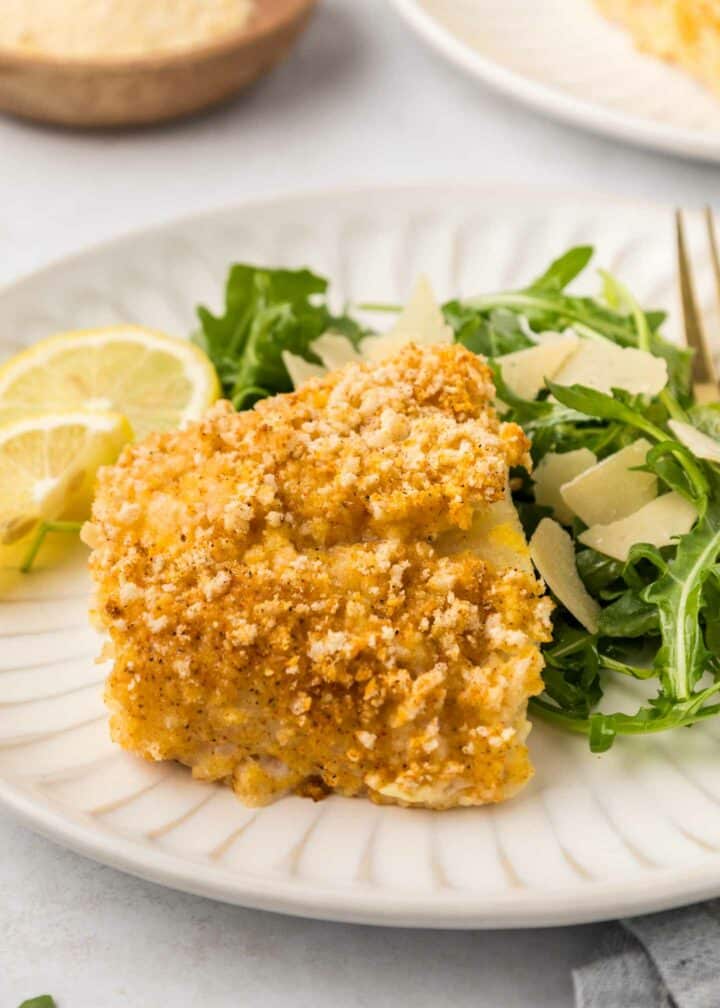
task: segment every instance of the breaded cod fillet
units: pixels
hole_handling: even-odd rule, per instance
[[[368,796],[375,801],[442,808],[501,801],[525,784],[531,773],[525,742],[527,698],[541,690],[539,642],[549,639],[549,601],[532,573],[517,518],[506,497],[508,467],[527,460],[528,443],[519,426],[499,422],[492,405],[494,393],[488,366],[461,346],[408,347],[383,364],[355,364],[309,382],[296,393],[263,400],[251,411],[236,414],[227,403],[218,403],[201,422],[183,431],[159,434],[126,448],[117,464],[102,471],[87,538],[97,593],[96,616],[111,636],[115,663],[106,688],[113,738],[126,749],[153,760],[178,759],[200,779],[226,781],[248,804],[264,804],[289,791],[318,798],[330,792]]]
[[[716,0],[596,0],[597,5],[606,16],[629,29],[638,47],[657,56],[675,62],[720,95],[720,3]]]

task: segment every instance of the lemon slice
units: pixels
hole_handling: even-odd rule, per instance
[[[30,536],[41,521],[53,521],[60,517],[84,518],[88,515],[97,470],[100,466],[114,462],[124,444],[132,439],[132,429],[124,416],[110,412],[78,412],[51,414],[14,421],[0,427],[0,545],[9,546]]]
[[[0,369],[0,423],[44,413],[77,410],[117,411],[127,417],[138,439],[151,431],[173,428],[199,417],[218,396],[220,391],[215,370],[205,354],[190,342],[137,326],[118,326],[109,328],[61,333],[40,342],[6,362]]]

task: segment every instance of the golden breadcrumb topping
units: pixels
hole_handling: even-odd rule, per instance
[[[607,17],[620,23],[630,31],[638,48],[678,64],[713,89],[716,93],[720,93],[720,7],[717,0],[596,0],[597,5]]]
[[[539,642],[549,639],[549,602],[525,563],[496,565],[473,549],[440,550],[444,532],[471,528],[474,514],[506,503],[507,467],[527,462],[528,443],[519,426],[500,422],[492,406],[494,391],[487,365],[460,346],[409,347],[385,363],[353,365],[310,382],[293,394],[267,399],[243,414],[220,402],[197,424],[183,431],[154,435],[125,449],[117,465],[102,471],[87,539],[93,547],[91,566],[97,586],[97,618],[113,638],[114,667],[106,686],[114,740],[149,759],[176,759],[190,766],[198,778],[227,781],[247,803],[262,804],[289,790],[318,797],[330,792],[369,795],[374,801],[442,807],[498,801],[517,790],[531,775],[525,746],[527,697],[541,690]]]

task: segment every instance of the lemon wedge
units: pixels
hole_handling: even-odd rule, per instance
[[[127,417],[137,439],[152,431],[174,428],[199,417],[218,396],[220,391],[215,369],[202,350],[187,341],[138,326],[118,326],[109,328],[61,333],[41,341],[0,366],[0,423],[72,410],[114,411]]]
[[[48,414],[17,420],[0,426],[0,546],[8,547],[28,539],[42,522],[52,522],[60,518],[82,519],[88,516],[98,467],[115,462],[122,446],[133,438],[132,428],[123,416],[112,412],[78,412]]]

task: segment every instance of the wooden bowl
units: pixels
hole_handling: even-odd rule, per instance
[[[172,53],[126,57],[67,58],[0,47],[0,110],[35,120],[75,127],[115,127],[153,123],[173,119],[202,110],[242,90],[282,60],[306,24],[318,0],[257,0],[257,9],[246,27],[210,43]]]

